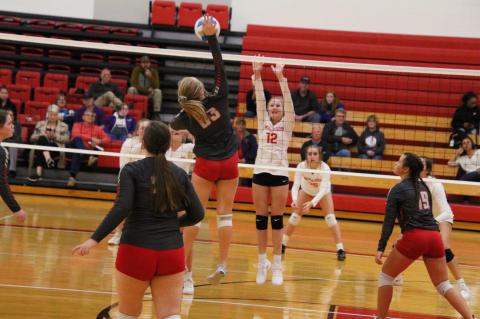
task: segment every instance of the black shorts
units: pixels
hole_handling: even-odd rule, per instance
[[[273,175],[269,173],[261,173],[257,174],[253,174],[253,183],[258,185],[270,187],[281,186],[288,185],[289,181],[288,177],[286,176],[281,176]]]

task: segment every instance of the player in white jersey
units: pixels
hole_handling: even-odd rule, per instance
[[[335,217],[333,201],[331,192],[330,173],[330,169],[328,165],[321,160],[321,148],[316,145],[310,145],[306,151],[306,160],[298,164],[297,168],[306,169],[317,169],[322,171],[318,173],[296,172],[293,186],[291,191],[292,201],[291,205],[294,210],[289,219],[282,241],[282,254],[284,253],[290,237],[300,222],[303,214],[308,213],[310,209],[320,203],[321,208],[325,215],[325,220],[332,233],[336,243],[337,255],[337,259],[341,261],[345,260],[346,256],[341,236],[340,228]]]
[[[193,159],[194,157],[193,151],[194,145],[193,143],[184,143],[185,137],[186,134],[184,132],[170,129],[171,137],[170,149],[166,153],[166,157],[171,158],[174,163],[181,168],[184,169],[187,174],[192,174],[193,164],[184,162],[177,162],[173,160],[174,158],[185,159]]]
[[[256,212],[256,222],[259,258],[258,269],[256,280],[257,284],[265,283],[268,271],[272,265],[272,284],[279,285],[283,284],[283,272],[281,260],[281,242],[283,230],[283,216],[288,196],[288,170],[266,169],[256,167],[254,171],[252,191],[253,191],[253,200]],[[293,104],[288,86],[287,80],[283,75],[283,65],[276,64],[272,69],[278,79],[283,97],[273,97],[266,103],[261,75],[262,63],[253,63],[254,74],[252,78],[255,89],[255,93],[257,108],[257,126],[259,142],[255,165],[272,166],[287,168],[289,166],[287,152],[295,122],[295,116]],[[271,207],[270,211],[271,219],[273,251],[273,266],[267,258],[266,251],[268,240],[268,226],[269,202]]]
[[[465,300],[469,300],[471,296],[470,290],[465,283],[465,281],[461,274],[458,264],[456,261],[455,256],[450,248],[450,236],[454,219],[454,215],[448,202],[444,188],[441,182],[436,181],[434,177],[431,176],[433,161],[427,158],[421,158],[424,164],[424,168],[421,175],[431,192],[433,201],[432,210],[433,214],[439,225],[441,235],[445,250],[445,255],[448,268],[457,282],[458,288],[462,296]]]

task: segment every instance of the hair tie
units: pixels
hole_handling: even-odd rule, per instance
[[[178,101],[179,103],[183,103],[187,101],[189,99],[185,96],[178,96]]]

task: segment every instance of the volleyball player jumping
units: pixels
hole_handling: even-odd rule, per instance
[[[217,203],[217,222],[220,251],[219,257],[220,261],[215,272],[208,277],[209,282],[217,285],[227,272],[227,259],[232,233],[232,214],[234,198],[238,184],[238,170],[237,139],[234,133],[230,120],[228,100],[228,89],[225,70],[220,49],[215,33],[215,27],[210,21],[209,17],[205,17],[203,30],[207,38],[213,57],[215,69],[215,86],[213,92],[207,93],[202,82],[195,77],[185,77],[178,83],[178,101],[182,110],[170,124],[173,129],[178,130],[187,129],[195,138],[195,146],[193,152],[197,156],[192,177],[192,183],[205,209],[212,189],[216,185]],[[198,233],[200,224],[184,229],[184,239],[186,255],[191,257],[193,243]],[[184,286],[184,293],[193,295],[194,289],[192,274],[192,264],[187,264]],[[188,258],[189,262],[193,258]]]
[[[323,172],[316,173],[296,172],[293,186],[291,191],[292,201],[292,206],[295,210],[290,217],[282,241],[282,254],[284,254],[290,237],[300,222],[303,214],[308,213],[310,209],[320,203],[321,208],[325,214],[325,220],[332,233],[336,243],[337,253],[337,259],[343,261],[346,257],[344,247],[342,242],[340,229],[335,216],[332,196],[331,192],[330,173],[329,175],[330,168],[321,158],[321,148],[315,145],[311,145],[306,149],[307,160],[298,164],[296,168],[307,169],[318,169]]]
[[[427,186],[420,177],[423,165],[419,157],[411,153],[404,153],[394,165],[393,172],[401,177],[401,181],[390,190],[388,195],[385,218],[375,260],[377,264],[381,264],[385,248],[393,230],[395,219],[399,222],[402,232],[402,238],[398,241],[386,260],[379,277],[377,308],[377,318],[381,319],[386,318],[392,297],[394,279],[412,264],[418,257],[422,256],[432,282],[440,294],[444,296],[453,307],[466,319],[475,318],[466,302],[450,283],[448,279],[448,273],[442,240],[437,223],[432,214],[432,196]]]
[[[288,196],[288,171],[275,169],[275,167],[289,167],[287,152],[295,122],[295,114],[287,80],[283,75],[283,65],[276,64],[272,69],[278,79],[283,97],[274,96],[266,103],[261,75],[263,64],[254,62],[253,67],[254,74],[253,79],[257,104],[257,125],[259,144],[255,165],[265,165],[272,166],[272,169],[255,168],[253,179],[253,200],[255,208],[259,259],[256,280],[257,284],[265,283],[268,271],[272,265],[272,284],[279,285],[283,284],[283,272],[281,259],[283,224],[283,216]],[[268,229],[269,201],[271,207],[270,214],[272,232],[273,254],[273,266],[267,258],[266,251],[268,240],[267,227]]]

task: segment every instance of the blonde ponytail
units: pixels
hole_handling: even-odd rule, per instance
[[[209,121],[203,105],[201,101],[204,93],[204,86],[201,81],[194,77],[186,77],[179,81],[178,86],[178,101],[180,105],[185,112],[192,117],[200,124],[205,124]]]

